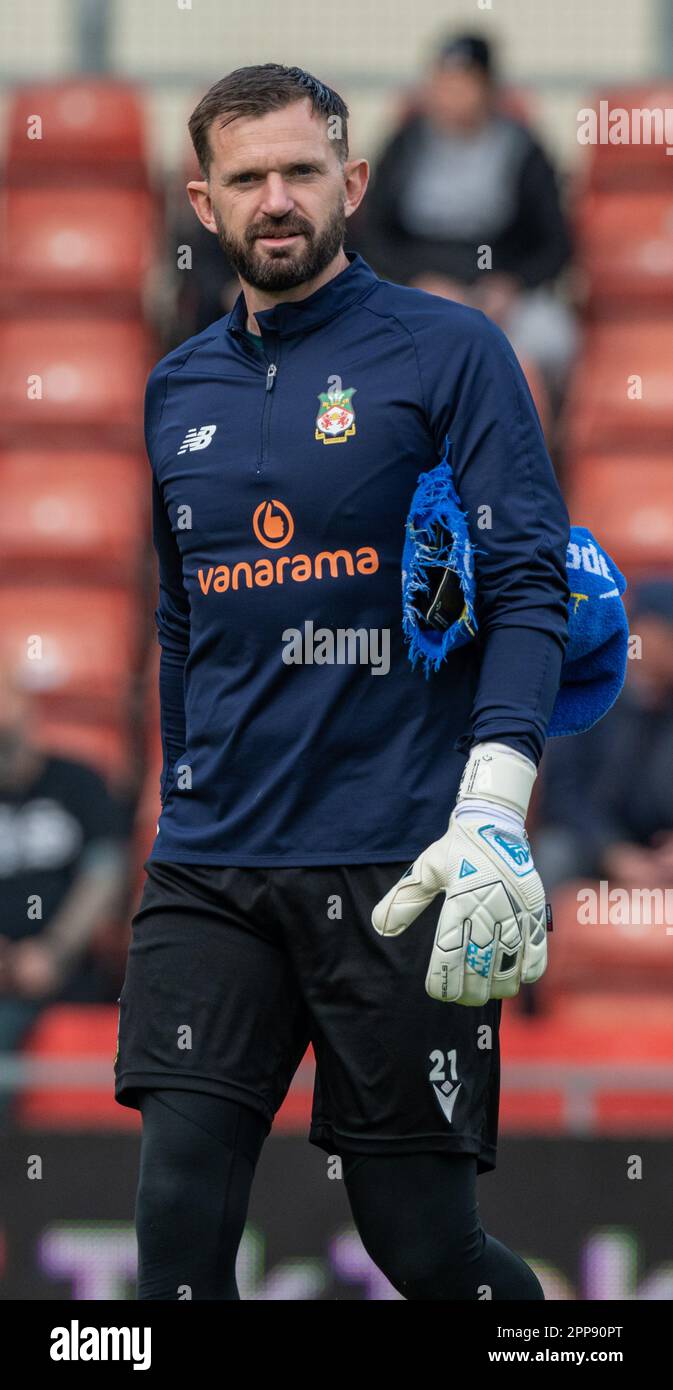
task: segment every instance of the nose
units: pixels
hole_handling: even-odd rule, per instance
[[[278,217],[285,215],[295,206],[290,194],[281,174],[276,172],[270,172],[265,181],[260,211],[269,216]]]

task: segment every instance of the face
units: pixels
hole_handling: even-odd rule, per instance
[[[430,117],[442,128],[465,130],[478,126],[486,119],[491,107],[491,88],[489,80],[479,68],[452,68],[449,64],[433,68],[426,86],[425,110]]]
[[[285,108],[254,118],[238,118],[222,129],[214,121],[209,135],[212,158],[207,182],[193,181],[187,186],[192,205],[203,224],[217,235],[226,255],[244,282],[258,289],[274,292],[295,288],[316,278],[337,256],[343,245],[346,221],[360,203],[366,188],[368,169],[364,159],[340,163],[335,142],[329,139],[327,120],[314,115],[308,100],[300,100]]]

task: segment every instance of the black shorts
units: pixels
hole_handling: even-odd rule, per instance
[[[370,922],[372,907],[407,869],[408,863],[280,868],[193,866],[148,861],[143,897],[133,923],[125,981],[121,992],[115,1094],[119,1103],[137,1108],[142,1088],[167,1087],[201,1091],[240,1101],[264,1114],[270,1126],[310,1041],[317,1060],[309,1140],[327,1152],[400,1153],[432,1150],[476,1154],[479,1172],[495,1168],[499,1089],[499,1001],[476,1009],[434,1001],[425,993],[424,985],[440,904],[439,898],[399,937],[380,938]]]

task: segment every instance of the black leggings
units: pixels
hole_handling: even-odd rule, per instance
[[[140,1099],[143,1127],[140,1177],[136,1205],[139,1263],[137,1299],[142,1300],[238,1300],[235,1273],[236,1255],[245,1223],[255,1166],[269,1127],[267,1121],[250,1107],[198,1092],[165,1089],[144,1091]],[[520,1257],[482,1231],[476,1197],[476,1158],[443,1153],[417,1153],[404,1155],[343,1156],[343,1174],[355,1222],[366,1250],[394,1287],[408,1300],[541,1300],[544,1296],[535,1274]]]

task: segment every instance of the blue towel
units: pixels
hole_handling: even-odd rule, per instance
[[[474,562],[478,549],[472,543],[446,454],[436,469],[420,475],[407,520],[402,565],[403,630],[412,667],[421,660],[427,678],[438,669],[449,652],[475,639],[477,631]],[[627,581],[587,528],[572,526],[567,554],[568,579],[571,592],[568,615],[568,641],[563,663],[560,686],[548,729],[549,737],[584,732],[602,717],[618,697],[625,679],[628,645],[628,621],[622,598]],[[449,570],[458,600],[455,619],[443,631],[423,621],[424,596],[436,591],[437,570]]]

